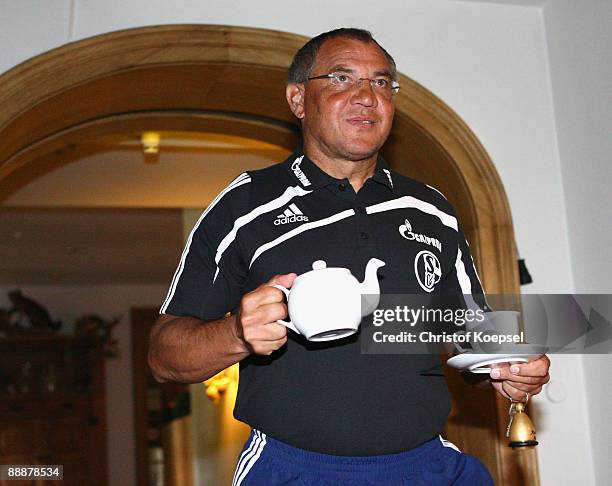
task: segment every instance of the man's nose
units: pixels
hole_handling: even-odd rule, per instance
[[[353,101],[362,105],[371,107],[375,107],[378,101],[376,95],[369,79],[359,79],[355,84],[354,88]]]

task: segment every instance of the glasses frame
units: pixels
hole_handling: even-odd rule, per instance
[[[312,80],[323,79],[332,79],[336,78],[340,74],[348,75],[351,73],[347,73],[331,72],[333,73],[322,74],[324,75],[315,76],[307,78],[308,81]],[[400,88],[400,84],[395,80],[391,80],[391,94],[392,96],[398,93]],[[367,80],[374,91],[377,92],[372,84],[377,78],[369,78],[357,78],[355,85],[357,82]]]

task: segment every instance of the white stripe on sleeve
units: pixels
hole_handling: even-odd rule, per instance
[[[204,211],[194,226],[189,236],[181,257],[179,264],[174,275],[166,298],[160,310],[160,313],[164,314],[174,295],[179,280],[184,268],[186,258],[189,252],[193,237],[197,229],[206,216],[227,193],[236,188],[242,185],[249,183],[251,179],[248,173],[243,173],[231,182],[212,202]]]
[[[445,199],[447,200],[446,196],[440,191],[436,188],[435,187],[428,184],[425,185],[439,194]]]
[[[303,224],[275,239],[259,247],[254,253],[248,268],[250,268],[258,257],[266,251],[300,234],[306,231],[331,224],[351,216],[355,215],[355,211],[351,209],[345,210],[323,219]]]
[[[295,197],[304,196],[313,192],[305,190],[299,186],[291,186],[286,189],[282,195],[262,205],[256,207],[247,214],[237,218],[230,232],[224,237],[216,251],[215,261],[217,265],[217,268],[213,282],[215,281],[219,271],[219,263],[224,253],[235,239],[238,231],[243,227],[253,221],[259,216],[279,208],[285,205]]]
[[[458,224],[455,217],[442,211],[432,204],[421,200],[412,196],[402,196],[402,197],[386,201],[367,207],[365,211],[369,214],[372,214],[396,209],[411,208],[417,209],[423,212],[439,218],[443,224],[457,231],[458,231]]]
[[[481,308],[473,298],[473,290],[472,281],[467,272],[463,261],[461,247],[458,245],[456,261],[455,264],[457,277],[463,294],[466,301],[467,309],[477,310]],[[487,300],[472,258],[472,270],[482,290],[482,295],[486,306],[489,307]]]
[[[463,294],[472,294],[472,288],[471,281],[465,269],[462,257],[462,252],[460,247],[458,247],[457,255],[455,264],[457,276],[461,289]]]

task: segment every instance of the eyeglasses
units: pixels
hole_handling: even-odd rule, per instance
[[[308,80],[329,79],[332,86],[340,91],[350,91],[355,85],[359,86],[359,82],[368,80],[374,92],[383,96],[386,98],[390,98],[399,91],[400,87],[399,83],[390,79],[389,77],[383,76],[372,78],[359,78],[349,73],[341,72],[334,72],[308,78]]]

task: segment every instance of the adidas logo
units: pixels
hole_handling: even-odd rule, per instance
[[[283,213],[278,215],[274,221],[274,225],[281,225],[295,222],[308,221],[308,217],[304,215],[298,207],[293,203],[288,206]]]

